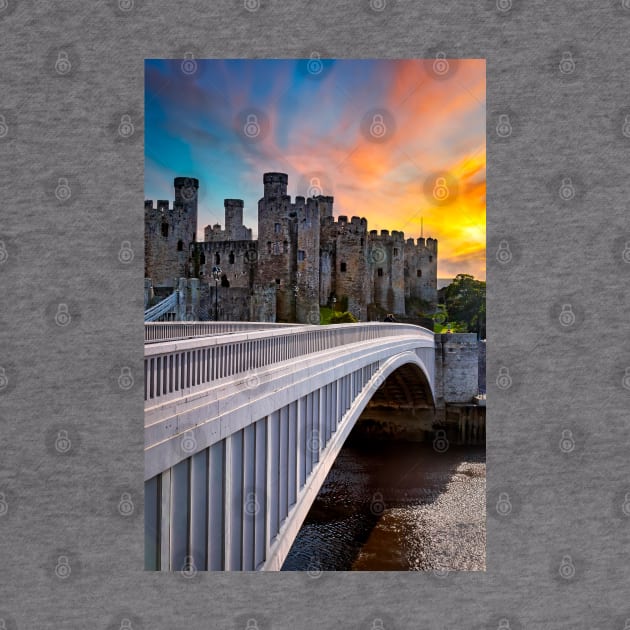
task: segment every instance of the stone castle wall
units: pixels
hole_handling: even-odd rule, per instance
[[[287,174],[271,172],[263,175],[264,194],[258,203],[258,240],[252,240],[252,230],[243,225],[243,200],[225,199],[225,230],[218,224],[205,227],[203,243],[196,243],[198,180],[187,178],[175,178],[175,201],[171,209],[168,202],[160,201],[155,209],[151,201],[145,202],[145,277],[150,278],[154,287],[173,286],[179,276],[199,278],[201,290],[214,285],[212,269],[215,265],[221,268],[219,299],[226,299],[225,314],[241,319],[245,317],[270,317],[272,312],[277,321],[312,323],[318,322],[319,307],[336,301],[337,309],[343,305],[362,321],[367,319],[369,304],[391,313],[405,315],[405,298],[423,299],[431,305],[437,304],[437,240],[431,239],[405,240],[402,232],[385,230],[368,232],[367,219],[354,216],[348,221],[346,216],[333,217],[333,197],[323,195],[306,198],[298,196],[293,203],[287,193],[288,179]],[[239,306],[229,295],[229,289],[243,290],[239,299],[249,302]],[[275,301],[273,310],[268,303],[271,295]]]

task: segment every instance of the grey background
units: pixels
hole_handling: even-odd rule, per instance
[[[0,4],[0,109],[9,131],[0,140],[2,199],[0,238],[3,242],[0,364],[7,378],[0,396],[0,615],[7,628],[245,628],[252,617],[258,628],[373,628],[378,617],[386,628],[498,628],[504,616],[511,628],[623,628],[630,613],[628,590],[630,521],[623,509],[628,480],[629,391],[621,382],[629,362],[627,324],[630,268],[621,255],[630,234],[628,223],[628,139],[621,130],[630,107],[628,37],[630,11],[621,0],[545,2],[423,2],[392,0],[378,14],[362,2],[262,0],[258,11],[246,11],[242,2],[135,2],[128,12],[115,1],[54,3],[10,0]],[[197,57],[303,57],[316,50],[323,57],[423,57],[436,49],[454,57],[487,57],[488,245],[488,552],[486,573],[325,573],[317,578],[305,574],[152,574],[143,572],[142,240],[143,236],[143,58],[180,57],[189,50]],[[117,134],[118,120],[128,112],[136,129],[128,139]],[[504,238],[514,254],[509,264],[500,264],[493,253]],[[501,138],[494,129],[501,113],[510,115],[512,134]],[[570,303],[576,320],[568,328],[558,324],[561,305]],[[507,492],[513,509],[504,517],[494,508],[500,492]],[[493,384],[501,366],[509,369],[512,385],[502,390]],[[65,76],[54,71],[60,49],[67,52],[71,67]],[[130,265],[119,262],[121,242],[129,240],[135,256]],[[563,75],[558,66],[564,51],[573,53],[574,71]],[[125,390],[117,384],[122,367],[130,368],[135,386]],[[67,304],[71,322],[62,327],[54,323],[60,302]],[[54,195],[59,178],[67,178],[71,197],[61,201]],[[563,201],[557,191],[567,176],[575,187],[572,199]],[[558,445],[563,431],[571,430],[575,448],[564,453]],[[54,448],[60,431],[66,431],[71,447],[64,453]],[[63,554],[72,570],[64,580],[54,572]],[[132,514],[117,510],[123,491],[131,494]],[[565,555],[575,570],[565,579],[558,571]]]

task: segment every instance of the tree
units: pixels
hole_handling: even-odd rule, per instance
[[[470,332],[476,332],[480,338],[486,338],[486,282],[474,279],[473,275],[465,274],[458,274],[451,284],[446,287],[445,294],[445,309],[448,313],[448,319],[461,325],[465,325]]]

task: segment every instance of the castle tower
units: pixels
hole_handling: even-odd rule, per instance
[[[256,281],[259,286],[267,286],[276,283],[276,320],[286,322],[295,321],[296,301],[295,283],[296,279],[296,270],[292,260],[296,260],[296,216],[291,207],[290,197],[287,195],[288,175],[283,173],[265,173],[263,177],[264,197],[258,201],[258,260]]]
[[[304,197],[298,196],[293,206],[296,216],[297,238],[295,263],[296,267],[296,284],[297,288],[296,303],[296,322],[319,324],[319,302],[320,264],[319,260],[320,250],[320,213],[319,198],[309,198],[305,200]]]
[[[264,199],[281,198],[287,196],[288,176],[286,173],[270,172],[264,174],[263,178],[264,188]]]
[[[179,277],[188,277],[191,258],[191,246],[196,241],[197,219],[197,203],[199,183],[197,179],[177,176],[174,180],[174,202],[171,208],[167,200],[159,200],[155,209],[152,200],[145,200],[145,277],[151,278],[154,286],[175,287]]]
[[[425,239],[421,237],[415,243],[413,238],[407,239],[405,246],[405,297],[422,300],[435,307],[437,303],[437,240],[432,238]]]
[[[199,180],[195,178],[181,177],[174,178],[174,192],[175,194],[174,207],[183,207],[183,214],[182,218],[183,224],[181,227],[180,236],[183,240],[185,245],[196,242],[198,205],[198,198]]]
[[[379,307],[390,313],[404,315],[405,311],[404,252],[404,233],[399,231],[392,231],[391,236],[389,230],[381,230],[380,236],[375,229],[370,232],[368,258],[370,262],[370,273],[373,283],[373,302]]]
[[[244,202],[240,199],[224,199],[225,219],[225,228],[228,240],[239,240],[239,228],[242,228],[243,224],[243,210]]]
[[[325,217],[322,222],[321,267],[320,285],[327,294],[320,296],[322,303],[329,303],[330,296],[335,295],[335,310],[348,310],[358,319],[365,321],[367,317],[367,309],[370,293],[369,288],[367,254],[368,250],[367,227],[367,220],[354,216],[349,222],[347,216],[341,215],[336,223],[331,217]]]

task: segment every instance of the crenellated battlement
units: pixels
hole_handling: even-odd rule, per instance
[[[435,305],[437,301],[437,240],[433,238],[406,238],[401,230],[369,230],[366,217],[333,214],[334,196],[324,195],[308,197],[297,195],[293,201],[287,193],[288,177],[287,173],[269,172],[263,175],[264,194],[258,202],[258,239],[252,240],[252,230],[243,225],[244,200],[235,198],[224,199],[225,222],[205,226],[203,243],[194,242],[198,180],[187,178],[175,178],[175,198],[171,206],[167,200],[145,200],[145,250],[152,261],[147,267],[148,278],[158,266],[157,276],[210,278],[214,264],[222,269],[222,286],[249,290],[252,300],[256,300],[257,287],[274,286],[275,305],[263,307],[279,321],[310,322],[321,305],[330,305],[334,299],[361,319],[367,319],[367,305],[371,304],[388,312],[405,314],[405,298],[418,298]],[[243,304],[244,309],[249,313],[250,304]]]

